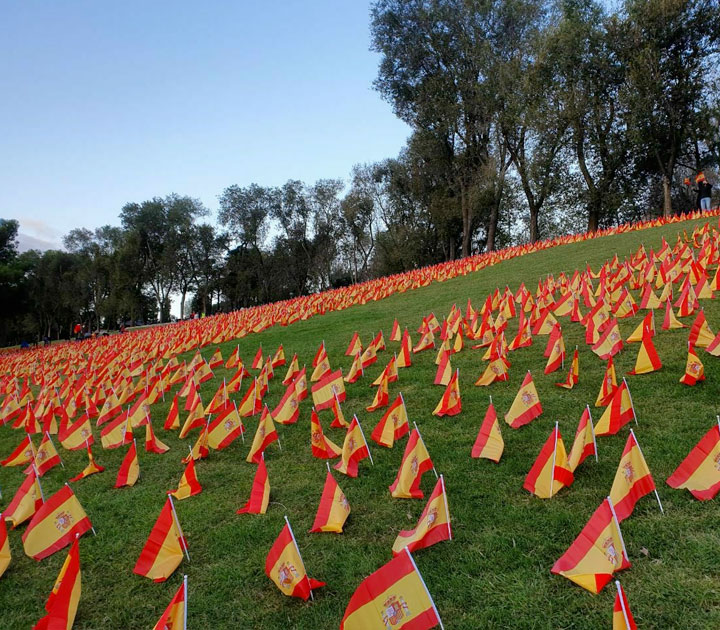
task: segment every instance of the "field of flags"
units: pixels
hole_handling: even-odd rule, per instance
[[[720,528],[714,497],[720,489],[720,425],[716,362],[720,356],[720,231],[717,215],[657,221],[610,229],[596,238],[575,236],[474,257],[292,301],[110,337],[0,356],[0,603],[4,628],[247,627],[345,628],[610,627],[712,627],[720,622],[720,591],[713,557],[720,552]]]

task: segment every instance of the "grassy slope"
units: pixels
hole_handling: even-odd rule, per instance
[[[106,471],[73,485],[98,532],[82,539],[83,592],[75,628],[152,628],[187,571],[190,591],[189,628],[337,628],[348,600],[360,580],[388,560],[397,530],[414,526],[425,501],[392,500],[388,491],[404,450],[405,438],[391,450],[371,445],[376,465],[363,461],[358,479],[335,475],[353,507],[344,535],[308,534],[324,482],[325,463],[309,455],[309,400],[301,404],[301,419],[295,426],[279,427],[283,450],[272,444],[266,456],[272,490],[268,513],[260,517],[234,514],[248,497],[255,467],[244,461],[250,442],[238,442],[197,465],[203,493],[176,504],[192,555],[165,584],[154,584],[131,571],[164,500],[164,491],[176,487],[188,442],[159,429],[158,435],[172,447],[166,456],[141,453],[141,479],[133,489],[111,490],[124,451],[95,451]],[[567,323],[564,330],[567,347],[580,346],[580,384],[570,392],[553,387],[565,374],[542,375],[545,337],[538,338],[532,347],[511,354],[510,381],[483,389],[471,386],[484,367],[480,353],[467,348],[451,361],[460,368],[463,412],[454,418],[440,420],[430,415],[443,390],[432,385],[435,352],[413,355],[414,367],[401,371],[399,383],[391,385],[391,396],[402,390],[411,418],[419,424],[438,471],[445,474],[455,539],[416,553],[416,560],[448,628],[609,628],[614,594],[609,586],[598,597],[549,572],[610,488],[628,431],[599,440],[600,463],[589,460],[578,469],[574,486],[545,502],[522,490],[523,479],[557,419],[569,450],[582,409],[595,400],[605,365],[584,345],[581,325]],[[658,374],[629,378],[640,425],[635,430],[658,486],[667,514],[662,517],[653,498],[642,498],[623,530],[633,568],[620,574],[638,624],[646,628],[707,628],[720,626],[719,581],[720,533],[717,502],[700,503],[663,482],[714,421],[719,367],[715,359],[703,353],[708,381],[691,389],[677,383],[685,363],[687,331],[661,332],[656,344],[664,366]],[[533,254],[457,279],[240,340],[241,356],[250,361],[261,341],[267,354],[283,343],[288,361],[294,352],[309,365],[320,340],[325,339],[333,368],[351,365],[343,353],[354,330],[367,343],[379,328],[388,335],[394,317],[414,332],[422,316],[433,310],[440,319],[454,302],[463,306],[469,296],[477,308],[496,286],[516,288],[524,280],[532,290],[542,275],[598,264],[615,254],[632,254],[641,241],[656,247],[662,235],[672,240],[684,224],[570,245]],[[14,561],[0,581],[0,626],[9,630],[29,627],[39,616],[65,555],[61,552],[38,564],[22,554],[21,527],[10,535]],[[506,413],[527,369],[532,370],[545,414],[517,432],[504,426],[505,452],[499,465],[468,456],[491,393],[499,415]],[[283,523],[283,514],[289,515],[310,575],[329,583],[311,603],[283,597],[264,574],[264,557]],[[390,357],[386,351],[360,382],[347,386],[346,418],[357,412],[367,436],[383,412],[365,413],[374,392],[368,385]],[[85,454],[62,452],[67,470],[53,469],[42,481],[48,494],[85,466]],[[3,508],[22,479],[19,469],[0,469]],[[0,453],[5,454],[18,442],[18,435],[4,428],[0,432]],[[633,368],[636,344],[617,359],[618,375]],[[720,328],[720,308],[714,300],[705,305],[711,329]],[[206,403],[227,371],[221,369],[201,390]],[[282,396],[283,367],[271,383],[270,406]],[[341,445],[343,431],[327,428],[329,411],[321,413],[326,434]],[[167,403],[152,408],[155,427],[163,423]],[[620,323],[625,338],[637,324],[639,316]],[[427,495],[436,481],[430,472],[421,484]],[[257,424],[253,418],[247,423],[250,440]],[[226,359],[235,345],[221,346]],[[214,346],[202,351],[209,358]]]

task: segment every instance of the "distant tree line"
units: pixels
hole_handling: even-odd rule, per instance
[[[64,251],[17,253],[17,221],[0,221],[0,344],[68,337],[78,321],[91,330],[116,328],[123,322],[169,321],[171,299],[179,299],[181,312],[213,313],[288,298],[508,245],[696,208],[695,175],[702,170],[717,187],[720,162],[720,11],[715,0],[627,0],[609,10],[609,2],[591,0],[375,0],[371,10],[372,48],[381,55],[375,87],[412,131],[398,157],[355,166],[348,180],[326,179],[312,184],[291,180],[282,186],[232,185],[221,192],[215,220],[199,200],[174,194],[123,206],[117,226],[72,230],[64,239]]]

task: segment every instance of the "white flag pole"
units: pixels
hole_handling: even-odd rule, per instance
[[[616,580],[615,583],[617,589],[618,597],[620,601],[623,615],[626,626],[629,630],[631,627],[629,620],[627,611],[625,605],[623,594],[620,584],[618,580]]]
[[[372,465],[374,466],[374,464],[372,456],[361,425],[356,415],[354,415],[354,418],[357,424],[360,429],[361,435],[365,444],[365,446],[368,452],[368,455]]]
[[[552,466],[550,472],[550,481],[549,498],[552,498],[553,494],[554,478],[554,471],[556,463],[557,446],[558,438],[559,427],[559,423],[560,422],[556,421],[555,428],[554,448],[553,453]]]
[[[182,529],[178,518],[176,512],[173,500],[171,495],[167,495],[170,502],[174,520],[180,534],[181,542],[182,547],[189,562],[190,560],[189,553]]]

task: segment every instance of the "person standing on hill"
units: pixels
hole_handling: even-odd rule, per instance
[[[698,185],[698,195],[700,202],[700,211],[710,211],[711,205],[712,185],[705,179],[704,173],[700,172],[696,178],[696,182]]]

